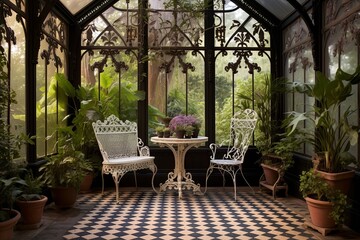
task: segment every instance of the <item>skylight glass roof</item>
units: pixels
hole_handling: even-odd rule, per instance
[[[79,11],[84,7],[86,6],[94,0],[83,0],[79,1],[71,0],[60,0],[60,1],[72,14],[76,14]]]
[[[290,3],[289,4],[287,0],[255,0],[279,19],[282,20],[284,19],[295,10]],[[307,0],[297,0],[301,5]]]
[[[255,0],[257,2],[270,12],[276,17],[280,20],[283,20],[295,11],[295,10],[291,4],[286,0]],[[59,1],[74,15],[76,14],[82,9],[92,2],[98,2],[100,5],[105,0],[61,0]],[[308,0],[296,0],[302,5]],[[254,1],[252,0],[246,0],[246,2],[249,2]],[[227,3],[231,0],[226,0]],[[234,3],[237,0],[233,0]]]

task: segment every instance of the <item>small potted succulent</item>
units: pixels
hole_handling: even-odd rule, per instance
[[[163,130],[164,134],[164,138],[169,138],[171,134],[170,129],[169,127],[165,127]]]
[[[185,138],[191,138],[193,134],[194,128],[192,125],[188,125],[186,126],[185,127]]]
[[[164,127],[162,126],[158,126],[158,128],[157,126],[155,130],[156,132],[158,137],[162,138],[163,136],[164,138]]]
[[[193,128],[192,138],[193,136],[193,138],[197,138],[198,137],[201,126],[201,120],[195,117],[195,116],[190,115],[189,114],[188,119],[190,122]]]

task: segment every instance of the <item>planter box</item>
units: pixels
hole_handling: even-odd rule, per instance
[[[276,197],[276,192],[279,190],[283,189],[285,190],[285,194],[287,197],[288,193],[288,188],[287,184],[283,181],[281,170],[277,167],[265,164],[261,164],[264,173],[263,174],[260,178],[259,183],[259,188],[264,187],[272,191],[273,198],[275,199]]]

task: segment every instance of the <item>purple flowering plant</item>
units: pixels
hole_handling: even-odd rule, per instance
[[[175,130],[186,130],[184,129],[188,126],[191,126],[195,128],[200,128],[201,124],[200,120],[195,117],[196,116],[188,115],[189,116],[183,115],[180,115],[173,117],[169,124],[169,127],[171,131],[175,132]]]

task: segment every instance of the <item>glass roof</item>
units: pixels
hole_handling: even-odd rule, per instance
[[[289,4],[287,0],[255,0],[257,2],[270,12],[276,17],[280,20],[283,20],[287,17],[295,10],[290,3]],[[69,0],[60,0],[63,5],[74,15],[79,12],[79,11],[90,3],[94,1],[101,3],[104,0],[83,0],[79,1]],[[305,3],[308,0],[297,0],[301,5]],[[227,0],[225,1],[229,1],[231,0]]]
[[[284,20],[287,17],[295,10],[290,3],[289,4],[287,0],[256,0],[256,1],[269,11],[280,20]],[[297,0],[297,2],[298,2],[302,5],[306,0]]]
[[[94,0],[83,0],[79,1],[69,0],[60,0],[61,3],[73,14],[75,14],[83,8],[93,1]]]

